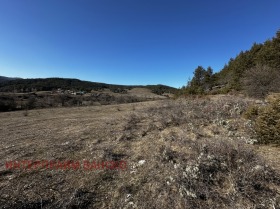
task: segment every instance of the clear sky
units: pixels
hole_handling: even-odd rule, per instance
[[[62,77],[117,84],[164,84],[176,87],[185,85],[189,77],[192,77],[194,69],[199,65],[206,67],[211,66],[215,72],[219,71],[231,57],[235,57],[240,51],[249,49],[254,42],[259,43],[273,37],[280,28],[280,0],[274,0],[74,0],[0,0],[0,75],[4,76],[28,78]]]

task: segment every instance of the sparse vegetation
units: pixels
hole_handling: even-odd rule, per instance
[[[28,110],[28,116],[22,120],[22,111],[6,113],[1,113],[1,142],[0,193],[0,205],[6,208],[142,208],[233,208],[280,208],[280,169],[277,158],[271,162],[262,157],[252,143],[253,139],[251,135],[252,124],[242,117],[248,107],[254,104],[254,100],[235,96],[225,96],[217,95],[173,100],[162,100],[130,104],[67,108],[59,108],[36,110]],[[111,170],[68,170],[64,171],[44,169],[32,170],[7,170],[3,167],[8,160],[66,160],[81,161],[85,159],[101,161],[122,160],[127,162],[127,170],[123,171]],[[16,123],[17,131],[8,131],[14,128]],[[280,150],[275,150],[276,157]]]
[[[163,99],[167,99],[167,97],[154,94],[148,89],[144,89],[142,94],[134,93],[132,94],[128,93],[124,94],[116,93],[109,91],[108,92],[104,91],[90,93],[86,95],[75,95],[60,93],[45,92],[27,93],[3,93],[0,96],[0,112],[5,111],[10,111],[27,109],[36,109],[54,107],[66,107],[81,106],[104,105],[114,104],[133,103],[154,100]]]

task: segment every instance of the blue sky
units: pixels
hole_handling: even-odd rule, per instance
[[[161,0],[23,0],[0,0],[0,75],[4,76],[30,78],[49,77],[56,77],[75,78],[92,81],[119,84],[164,84],[176,87],[185,85],[189,77],[192,77],[194,69],[199,65],[206,67],[211,66],[215,72],[220,70],[228,61],[231,57],[235,57],[240,51],[249,49],[254,42],[259,43],[273,37],[280,28],[280,0],[274,0]]]

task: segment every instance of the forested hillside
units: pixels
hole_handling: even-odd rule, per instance
[[[19,78],[9,78],[11,77],[0,76],[0,84],[8,81],[12,80],[21,79]]]
[[[96,90],[109,89],[113,92],[117,92],[118,93],[129,89],[138,87],[139,88],[143,87],[152,90],[152,92],[157,94],[170,93],[176,93],[178,89],[169,86],[161,85],[133,86],[117,85],[101,83],[85,81],[83,81],[76,79],[54,78],[48,78],[44,79],[23,79],[11,80],[4,83],[0,83],[0,92],[11,92],[16,90],[18,92],[30,92],[35,90],[38,91],[49,91],[60,88],[63,89],[86,91],[90,92],[92,90]]]
[[[237,91],[242,91],[246,93],[250,96],[259,97],[264,97],[269,92],[278,92],[280,88],[280,29],[274,37],[260,44],[254,43],[250,50],[245,51],[241,51],[235,58],[231,58],[220,72],[213,74],[210,66],[207,70],[200,66],[194,71],[194,76],[191,81],[188,82],[187,86],[182,88],[182,93],[193,94],[216,93],[226,93],[234,90]]]

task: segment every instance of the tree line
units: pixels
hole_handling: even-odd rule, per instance
[[[21,79],[11,80],[1,83],[0,84],[0,92],[12,92],[16,91],[19,92],[24,92],[26,93],[36,91],[49,91],[56,90],[59,88],[66,90],[73,90],[89,92],[92,90],[96,90],[96,91],[105,89],[109,89],[113,92],[118,93],[134,88],[146,88],[150,89],[153,93],[158,94],[162,94],[166,92],[169,93],[177,93],[178,89],[171,87],[163,85],[149,85],[145,86],[135,85],[119,85],[100,83],[95,82],[83,81],[76,79],[54,78],[48,78],[44,79]]]
[[[241,91],[250,96],[263,98],[268,92],[280,92],[280,29],[274,37],[260,44],[254,43],[250,50],[240,52],[235,58],[231,58],[227,64],[218,72],[213,74],[213,70],[210,66],[206,69],[199,65],[194,71],[193,78],[188,82],[186,86],[183,86],[180,92],[182,94],[204,94],[227,93],[231,91]]]

